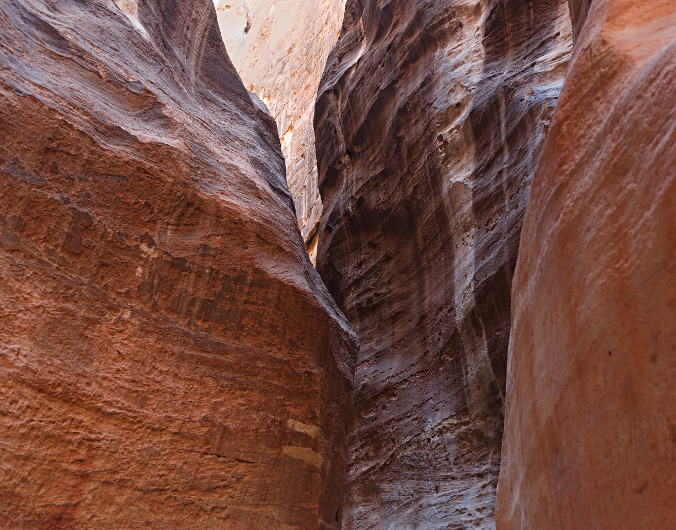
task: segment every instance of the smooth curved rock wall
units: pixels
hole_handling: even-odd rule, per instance
[[[212,4],[203,0],[120,2],[121,12],[112,1],[2,0],[0,13],[0,526],[4,528],[279,528],[310,529],[339,527],[353,368],[354,335],[309,262],[295,218],[274,120],[251,100],[224,49]]]
[[[342,24],[345,0],[216,0],[219,23],[226,47],[247,88],[258,95],[268,106],[277,123],[287,169],[287,180],[295,205],[299,226],[313,261],[316,256],[316,229],[321,215],[322,207],[317,181],[317,170],[313,124],[314,108],[318,87],[329,53],[335,44]]]
[[[671,1],[573,0],[570,12],[587,14],[577,19],[578,33],[569,71],[529,197],[513,291],[513,317],[507,391],[506,429],[499,486],[497,523],[499,530],[580,529],[637,530],[673,527],[676,484],[676,298],[674,267],[676,260],[676,111],[676,5]]]
[[[354,413],[344,527],[349,529],[424,528],[494,528],[494,508],[501,448],[507,349],[510,329],[510,289],[529,186],[566,70],[572,39],[568,4],[559,0],[410,1],[349,0],[341,37],[328,59],[315,111],[319,181],[324,209],[320,223],[317,268],[334,297],[358,333],[360,348],[355,378]]]

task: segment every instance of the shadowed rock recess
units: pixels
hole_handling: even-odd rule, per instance
[[[316,105],[315,124],[319,181],[324,210],[320,224],[317,268],[334,298],[355,328],[361,345],[356,369],[344,529],[447,528],[493,528],[503,424],[503,406],[510,318],[510,289],[529,186],[566,71],[573,36],[566,0],[412,1],[348,0],[341,37],[329,58]]]
[[[314,109],[317,91],[327,58],[339,35],[346,0],[216,0],[219,24],[227,50],[248,89],[258,95],[268,106],[277,123],[287,168],[287,181],[294,201],[300,228],[312,260],[316,257],[316,231],[322,209],[317,182],[317,172],[313,123]]]
[[[208,0],[120,2],[123,12],[109,0],[1,0],[0,19],[0,527],[30,529],[103,528],[339,528],[355,344],[354,334],[327,292],[309,260],[295,218],[274,120],[251,100],[224,50],[213,5]]]
[[[644,530],[676,527],[676,301],[676,6],[672,0],[588,0],[570,2],[577,34],[570,69],[532,187],[514,281],[513,322],[509,361],[505,440],[499,490],[497,523],[500,530],[542,529]]]

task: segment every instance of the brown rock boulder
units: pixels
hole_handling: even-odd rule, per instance
[[[216,0],[219,24],[227,50],[248,89],[258,95],[269,108],[277,123],[287,167],[287,180],[295,205],[299,225],[312,259],[316,256],[316,231],[322,208],[317,182],[317,170],[313,124],[314,108],[319,83],[329,54],[339,36],[346,0]]]
[[[225,53],[212,4],[204,0],[119,2],[127,17],[111,1],[1,0],[0,25],[0,527],[30,529],[101,528],[261,528],[309,529],[338,527],[350,403],[354,336],[307,258],[284,177],[284,164],[273,119],[254,105]]]
[[[508,376],[506,426],[499,486],[497,526],[499,530],[581,529],[624,530],[671,528],[675,527],[676,463],[676,243],[676,4],[671,0],[593,0],[585,20],[578,20],[579,32],[565,84],[531,190],[513,287],[513,319]],[[573,1],[570,11],[580,13],[583,2]]]
[[[507,350],[510,325],[510,287],[528,189],[567,66],[572,34],[567,3],[557,0],[468,2],[445,0],[435,2],[352,0],[347,2],[343,32],[328,61],[315,112],[319,180],[324,210],[320,224],[317,266],[321,276],[358,333],[361,347],[355,377],[355,415],[350,437],[351,459],[349,468],[345,527],[351,529],[380,528],[493,528],[495,495],[499,468]]]

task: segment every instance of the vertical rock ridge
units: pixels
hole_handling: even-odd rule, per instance
[[[564,1],[386,2],[348,0],[342,33],[328,60],[315,109],[318,169],[323,212],[320,224],[317,268],[330,291],[356,330],[361,343],[354,383],[354,421],[349,438],[352,454],[348,477],[345,528],[492,528],[500,453],[507,350],[510,325],[510,289],[528,188],[566,70],[572,38],[568,7]]]

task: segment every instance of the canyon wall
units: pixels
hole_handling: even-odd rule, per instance
[[[497,520],[499,530],[548,529],[642,530],[673,527],[676,478],[676,207],[676,5],[672,0],[593,0],[570,0],[577,33],[570,69],[531,190],[513,288],[513,317],[508,378],[505,437],[499,487]]]
[[[361,344],[355,373],[354,418],[350,433],[351,460],[347,479],[345,529],[444,528],[493,528],[502,432],[507,349],[510,330],[510,290],[528,189],[565,74],[573,36],[566,0],[444,0],[424,2],[409,0],[348,0],[340,39],[329,57],[314,113],[320,191],[324,209],[319,228],[317,267],[325,283],[356,330]]]
[[[313,123],[315,99],[328,54],[337,41],[346,0],[216,0],[219,23],[226,47],[247,88],[258,95],[268,106],[277,123],[287,167],[287,179],[294,202],[300,228],[314,262],[316,254],[316,230],[321,214],[322,206],[317,183],[317,169]]]
[[[356,338],[310,263],[296,223],[275,123],[261,103],[252,101],[225,52],[212,3],[202,0],[119,1],[122,11],[110,0],[1,0],[0,5],[0,526],[4,528],[47,529],[86,528],[257,528],[310,529],[339,527]]]

